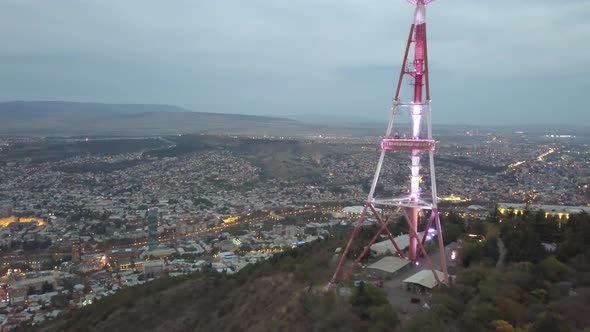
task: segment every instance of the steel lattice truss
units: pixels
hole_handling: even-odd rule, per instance
[[[391,115],[385,135],[381,142],[381,151],[378,164],[367,200],[328,287],[329,288],[336,284],[345,264],[353,242],[358,235],[368,213],[373,215],[381,227],[362,252],[346,270],[342,279],[346,280],[382,233],[386,234],[400,258],[407,258],[395,241],[388,227],[397,217],[402,217],[408,223],[410,240],[407,257],[415,264],[423,254],[438,283],[448,283],[448,276],[441,224],[437,204],[437,197],[434,161],[435,141],[432,135],[431,110],[425,12],[425,5],[433,0],[407,0],[415,6],[414,18],[410,31],[391,111]],[[407,193],[400,196],[388,197],[376,197],[376,189],[387,152],[392,153],[408,153],[410,158],[409,188]],[[444,275],[444,280],[440,280],[433,263],[424,247],[428,231],[420,239],[418,229],[420,214],[426,219],[426,230],[436,226],[440,265]],[[430,175],[426,184],[421,174],[421,158],[422,154],[428,154]],[[408,80],[412,88],[402,98],[402,85]],[[398,123],[398,117],[405,114],[409,115],[409,123]],[[409,132],[409,137],[399,137],[398,127]],[[376,206],[380,206],[384,214],[378,213]],[[428,194],[424,188],[428,188]]]

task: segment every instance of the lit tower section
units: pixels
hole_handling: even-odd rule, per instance
[[[380,157],[367,200],[328,287],[335,285],[341,272],[345,265],[352,243],[359,233],[367,213],[372,213],[380,226],[379,231],[365,247],[363,251],[346,270],[343,279],[347,279],[355,267],[369,251],[371,246],[383,232],[389,238],[399,257],[406,258],[405,249],[399,247],[388,228],[397,216],[401,216],[408,223],[409,233],[409,244],[407,248],[407,258],[417,265],[421,254],[438,282],[447,283],[448,277],[441,225],[438,211],[434,161],[435,141],[432,136],[431,105],[429,86],[425,6],[433,0],[407,0],[415,6],[414,18],[412,23],[392,105],[390,118],[385,135],[381,142]],[[376,197],[376,191],[387,152],[401,152],[408,153],[410,157],[408,187],[407,192],[391,197]],[[436,232],[440,261],[436,268],[424,247],[429,234],[433,235],[432,231]],[[430,178],[423,178],[421,174],[421,158],[422,154],[428,154]],[[423,234],[419,235],[418,227],[421,215],[427,223]],[[412,88],[408,91],[401,91],[405,83],[409,83]],[[444,280],[440,279],[435,269],[442,269]],[[379,213],[375,206],[380,206],[383,213]]]
[[[409,72],[414,78],[414,89],[413,104],[411,108],[412,113],[411,117],[413,125],[412,136],[413,140],[420,140],[420,129],[423,107],[423,97],[422,93],[424,85],[424,78],[426,58],[426,35],[425,12],[425,5],[423,1],[418,0],[416,3],[416,9],[413,26],[415,30],[414,43],[415,47],[413,72]],[[421,149],[412,149],[411,154],[411,169],[410,198],[413,202],[417,202],[420,196],[419,179],[420,181],[420,163]],[[411,208],[410,221],[411,233],[418,233],[418,208],[417,204]],[[418,256],[417,247],[417,237],[410,236],[409,254],[411,261],[416,261]],[[400,96],[396,96],[395,100],[398,100]],[[432,199],[436,202],[436,196]],[[430,100],[429,95],[426,100]]]

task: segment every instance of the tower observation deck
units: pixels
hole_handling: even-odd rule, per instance
[[[448,273],[442,235],[442,229],[437,204],[437,196],[434,157],[436,142],[432,134],[431,110],[426,25],[426,6],[433,0],[408,0],[415,8],[401,68],[393,100],[389,122],[385,134],[380,143],[380,154],[376,170],[364,208],[357,222],[328,287],[332,287],[336,284],[345,264],[352,244],[360,231],[367,213],[372,213],[381,227],[363,251],[347,269],[343,279],[347,279],[355,267],[368,252],[372,245],[383,232],[392,243],[399,257],[408,259],[417,264],[421,254],[423,255],[437,282],[447,283]],[[381,177],[387,153],[406,153],[409,157],[409,173],[406,191],[387,197],[380,197],[376,189]],[[420,238],[418,227],[422,218],[427,229],[436,228],[439,256],[438,268],[442,269],[444,280],[440,280],[432,260],[424,248],[428,231]],[[409,244],[406,255],[397,244],[388,227],[398,216],[407,222],[409,230]],[[427,154],[429,161],[428,166],[429,176],[422,176],[421,157]],[[405,83],[409,83],[410,89],[404,89]],[[382,213],[377,212],[376,206],[380,206]]]

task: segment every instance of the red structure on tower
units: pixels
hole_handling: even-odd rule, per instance
[[[347,279],[355,267],[368,252],[373,244],[384,232],[392,243],[399,257],[406,258],[406,256],[396,242],[388,227],[394,220],[396,216],[402,216],[408,224],[409,232],[409,245],[407,250],[407,258],[417,264],[422,253],[437,282],[448,283],[448,274],[441,225],[437,204],[437,197],[434,161],[435,141],[432,134],[431,111],[425,13],[425,6],[433,0],[407,0],[415,6],[414,20],[411,26],[403,61],[392,105],[391,114],[386,133],[381,142],[381,153],[368,197],[363,209],[328,287],[334,286],[345,265],[352,244],[359,233],[367,213],[372,213],[381,227],[369,243],[365,246],[363,251],[347,269],[343,279]],[[398,151],[409,153],[410,161],[410,173],[407,191],[399,196],[387,197],[376,197],[376,189],[381,175],[386,153]],[[424,247],[427,238],[432,231],[436,232],[439,248],[439,266],[444,276],[443,281],[436,272],[435,267]],[[423,179],[420,173],[421,167],[421,158],[422,154],[428,154],[430,177]],[[420,236],[418,227],[421,216],[427,224],[424,233]],[[412,88],[409,92],[402,89],[403,82],[409,82]],[[383,214],[379,213],[376,206],[382,207]],[[430,229],[433,225],[437,229]],[[405,122],[404,115],[408,118]]]

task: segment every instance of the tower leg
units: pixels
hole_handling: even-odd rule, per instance
[[[434,223],[434,218],[435,214],[433,213],[431,213],[429,220],[425,229],[425,231],[422,237],[422,238],[421,242],[423,246],[425,245],[427,236],[428,236],[428,231],[432,225],[433,221]],[[418,260],[420,257],[420,252],[418,252]]]
[[[396,250],[399,257],[401,258],[405,258],[404,254],[395,241],[395,240],[388,228],[385,228],[385,232],[387,233],[389,239]],[[383,221],[373,206],[370,206],[370,207],[374,214],[378,222],[382,225]],[[390,222],[394,220],[393,219],[399,212],[401,208],[398,207],[392,214],[386,222]]]
[[[421,242],[417,241],[420,249],[426,260],[428,265],[432,272],[436,281],[440,284],[440,279],[437,274],[434,266],[430,258]],[[405,218],[408,224],[410,233],[410,239],[412,236],[416,238],[418,237],[417,233],[414,232],[410,225],[411,223],[410,219],[408,215],[405,210],[401,209],[404,213]]]
[[[412,262],[416,262],[418,259],[418,236],[417,238],[418,230],[418,208],[411,208],[410,212],[409,225],[409,240],[410,238],[409,245],[409,257]]]
[[[428,231],[432,225],[432,222],[433,224],[435,214],[432,212],[431,211],[431,215],[427,224],[425,230],[424,234],[422,238],[422,244],[424,245],[426,241],[426,239],[428,235]]]
[[[385,223],[381,223],[381,227],[368,244],[365,246],[363,251],[357,258],[353,263],[347,270],[344,275],[343,279],[345,280],[349,278],[352,273],[354,269],[358,264],[366,255],[369,252],[370,248],[375,242],[384,230],[386,230],[389,225],[393,219],[395,215],[396,214],[392,214]],[[374,209],[372,209],[375,213],[376,218],[378,216]]]
[[[441,224],[439,215],[437,209],[433,209],[431,213],[435,214],[435,219],[437,230],[437,238],[439,245],[439,251],[441,266],[442,269],[444,274],[444,281],[448,286],[449,284],[449,278],[447,266],[446,261],[446,253],[443,241],[443,237]]]
[[[360,216],[357,221],[355,228],[340,259],[335,272],[334,273],[332,278],[326,287],[328,290],[334,286],[346,260],[352,244],[355,238],[357,237],[368,209],[371,204],[370,203],[366,203],[362,212]]]

